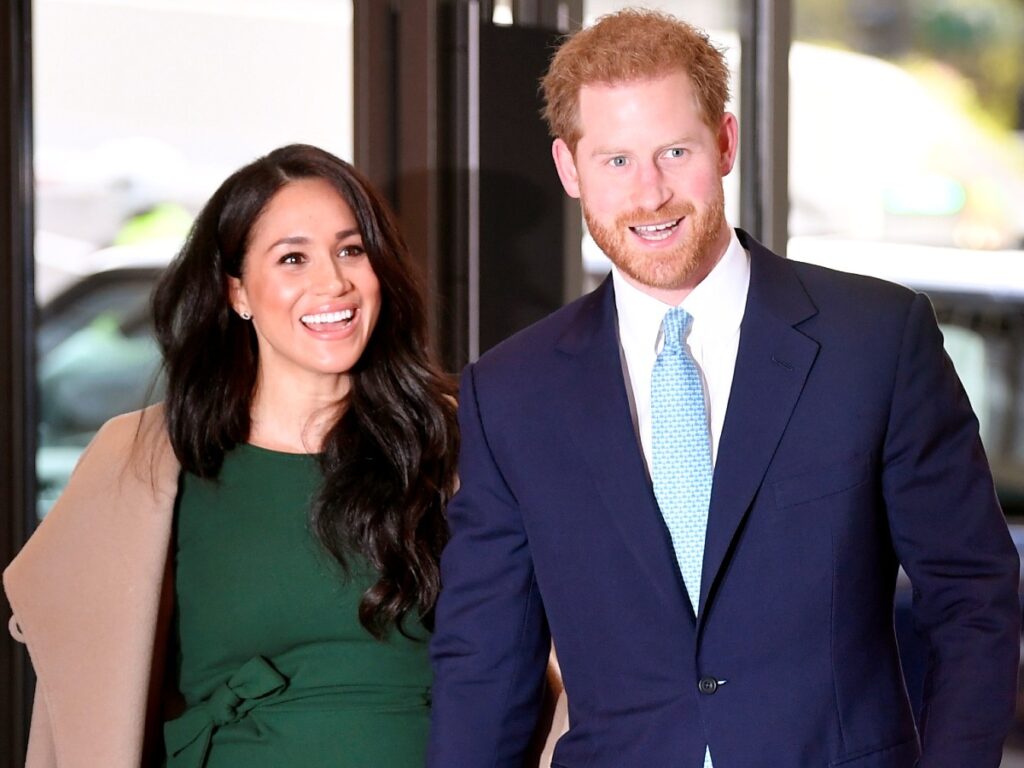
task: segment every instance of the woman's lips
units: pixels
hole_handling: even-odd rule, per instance
[[[358,308],[346,308],[337,311],[307,314],[300,317],[300,321],[310,330],[321,331],[342,330],[351,325],[358,313]]]

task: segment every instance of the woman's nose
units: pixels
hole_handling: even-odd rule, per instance
[[[340,261],[332,256],[319,259],[317,267],[313,272],[314,290],[320,294],[333,296],[340,295],[348,289],[348,282],[345,276],[344,268]]]

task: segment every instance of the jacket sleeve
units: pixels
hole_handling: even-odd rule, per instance
[[[528,541],[516,497],[508,485],[490,446],[472,365],[463,373],[459,408],[461,431],[460,473],[461,487],[448,509],[451,538],[442,556],[442,589],[431,648],[435,677],[432,699],[432,724],[427,765],[431,768],[453,768],[459,766],[522,766],[536,724],[551,641],[538,591]]]
[[[35,688],[26,757],[25,768],[56,768],[57,764],[56,748],[53,729],[46,694],[44,688],[46,682],[37,678]],[[8,601],[11,605],[13,613],[9,621],[9,632],[15,640],[28,646],[29,642],[19,622],[19,617],[13,603],[14,597],[8,593]],[[85,449],[76,464],[72,477],[79,473],[80,468],[95,443],[94,439]],[[7,585],[8,571],[4,572],[5,588]]]
[[[57,763],[52,730],[44,694],[38,685],[34,697],[29,740],[26,756],[26,768],[57,768]]]
[[[154,430],[151,434],[137,412],[108,421],[87,447],[60,498],[4,573],[4,586],[15,618],[16,630],[26,644],[37,676],[37,696],[30,738],[30,768],[48,765],[45,758],[55,753],[61,766],[140,766],[147,711],[147,689],[154,666],[155,635],[166,566],[179,469],[156,411],[151,411]]]
[[[922,768],[997,767],[1014,712],[1020,636],[1020,607],[1018,595],[1018,558],[995,495],[993,483],[978,433],[978,424],[965,393],[942,346],[942,338],[929,302],[921,294],[914,298],[907,317],[893,391],[891,411],[883,459],[883,490],[896,552],[913,585],[913,615],[916,628],[927,638],[929,649],[921,720]]]
[[[34,695],[29,737],[29,741],[26,753],[26,768],[56,768],[57,763],[52,731],[44,693],[41,686],[37,683]],[[15,616],[9,619],[9,630],[12,637],[20,643],[25,643],[25,638]]]

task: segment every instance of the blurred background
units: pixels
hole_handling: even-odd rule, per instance
[[[383,189],[394,205],[432,297],[431,322],[438,351],[452,372],[511,333],[598,284],[609,268],[553,174],[536,86],[558,37],[630,2],[585,0],[9,0],[0,20],[3,124],[0,128],[0,306],[3,312],[0,389],[0,566],[10,559],[58,495],[84,446],[107,417],[160,399],[159,363],[148,317],[149,292],[162,267],[174,256],[200,206],[229,172],[278,145],[295,142],[315,143],[355,163]],[[733,71],[732,109],[741,119],[741,152],[737,169],[725,180],[728,217],[791,258],[892,279],[930,294],[948,347],[979,416],[998,490],[1019,547],[1024,541],[1024,298],[1024,0],[678,0],[646,3],[703,26],[725,51]],[[4,635],[0,640],[0,765],[21,765],[32,680],[22,649]],[[908,617],[909,589],[902,583],[896,618],[911,693],[918,694],[924,651]],[[1004,765],[1019,765],[1015,732]]]

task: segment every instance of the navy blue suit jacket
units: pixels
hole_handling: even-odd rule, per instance
[[[647,474],[631,419],[619,352],[611,281],[497,347],[464,371],[460,400],[462,487],[449,509],[452,538],[442,558],[443,589],[431,648],[436,672],[430,757],[431,768],[519,766],[534,725],[551,634],[557,649],[569,701],[571,728],[556,747],[554,765],[569,768],[700,768],[706,743],[717,768],[834,766],[870,768],[997,766],[1014,707],[1019,632],[1018,559],[1000,511],[971,408],[944,350],[928,299],[899,286],[780,259],[741,231],[741,241],[751,254],[751,277],[735,372],[714,474],[698,618],[694,617]],[[893,592],[900,563],[913,581],[915,622],[930,641],[930,658],[920,739],[907,701],[893,628]]]

